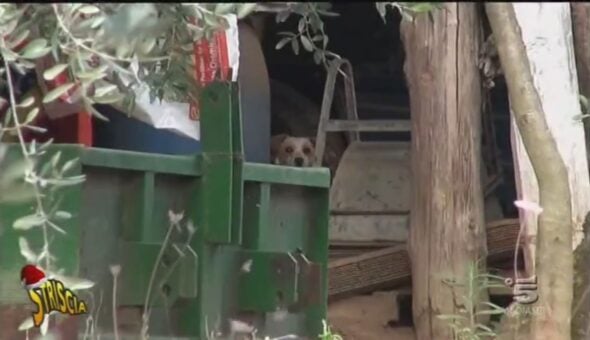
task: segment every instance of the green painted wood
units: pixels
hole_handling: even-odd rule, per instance
[[[299,186],[329,188],[330,184],[330,174],[328,168],[303,168],[280,166],[264,164],[250,163],[245,163],[243,170],[243,177],[245,181],[266,182],[276,184],[285,184]]]
[[[203,202],[207,219],[206,223],[203,227],[208,241],[216,243],[230,243],[232,226],[232,198],[234,182],[233,181],[234,171],[233,167],[234,147],[232,128],[234,122],[231,95],[232,88],[222,84],[214,84],[203,90],[201,97],[203,110],[200,117],[202,129],[201,134],[203,170],[203,189],[200,194],[205,196]]]
[[[85,184],[65,190],[62,202],[64,208],[74,213],[74,218],[63,225],[68,236],[53,235],[52,248],[60,267],[70,274],[78,274],[95,282],[94,297],[103,296],[99,326],[109,330],[112,324],[110,309],[105,307],[112,296],[112,278],[108,267],[117,263],[122,269],[118,282],[118,304],[128,306],[142,306],[149,279],[169,227],[168,212],[185,213],[180,229],[173,231],[158,268],[152,296],[153,312],[150,324],[150,335],[205,339],[213,331],[226,329],[228,321],[246,313],[254,318],[260,334],[275,336],[295,334],[314,339],[321,330],[321,320],[325,318],[327,297],[328,197],[330,179],[328,170],[321,168],[304,169],[243,162],[242,127],[236,84],[213,84],[204,90],[202,103],[203,153],[199,156],[173,156],[80,147],[76,145],[54,145],[49,148],[47,157],[59,151],[67,158],[78,157],[81,163],[72,170],[72,174],[86,174]],[[10,228],[14,219],[29,212],[32,205],[28,203],[14,207],[0,206],[0,279],[0,304],[12,301],[27,302],[18,280],[18,273],[24,261],[18,250],[18,233]],[[279,309],[289,310],[287,317],[279,322],[266,314]],[[185,226],[190,220],[197,229],[190,239]],[[40,245],[39,233],[28,233],[35,248]],[[13,160],[19,157],[18,146],[14,146],[9,153]],[[248,260],[252,267],[246,271]]]
[[[121,150],[116,150],[96,148],[85,148],[81,155],[81,163],[90,166],[124,170],[149,171],[156,173],[163,173],[180,175],[199,176],[202,174],[201,157],[188,156],[166,155],[160,154],[155,158],[153,154]]]

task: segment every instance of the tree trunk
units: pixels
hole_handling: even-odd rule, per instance
[[[412,118],[412,187],[413,191],[409,247],[412,266],[412,276],[413,314],[417,339],[453,339],[448,323],[435,317],[442,314],[460,314],[462,289],[445,284],[444,279],[462,280],[470,262],[480,259],[486,254],[482,187],[480,178],[481,118],[481,86],[477,60],[480,42],[480,23],[475,4],[465,3],[446,3],[443,9],[419,15],[411,22],[402,22],[402,37],[406,54],[405,71],[409,87]]]
[[[583,227],[584,231],[584,239],[576,249],[574,253],[574,282],[571,330],[573,340],[584,340],[590,338],[590,278],[589,274],[590,246],[590,212],[586,217],[586,219]]]
[[[486,9],[506,79],[513,116],[522,140],[524,150],[516,152],[527,153],[533,173],[527,173],[528,177],[519,178],[523,181],[536,178],[538,182],[538,194],[543,211],[538,218],[538,231],[536,261],[536,274],[538,281],[538,310],[542,311],[533,315],[532,330],[534,339],[569,339],[572,296],[573,257],[572,250],[572,210],[568,172],[563,159],[576,165],[583,161],[572,157],[579,149],[579,144],[575,144],[576,133],[572,129],[571,115],[579,114],[579,104],[576,97],[577,88],[572,86],[573,59],[566,53],[571,51],[571,42],[568,38],[566,25],[570,24],[568,4],[517,4],[505,3],[486,3]],[[522,199],[537,201],[529,190],[526,197],[521,191]],[[529,213],[526,226],[534,225],[535,217]],[[537,90],[534,82],[531,66],[535,67]],[[588,179],[586,170],[586,178],[578,184],[587,186]],[[576,182],[579,172],[575,172],[575,176],[569,180]],[[518,166],[526,168],[526,162],[522,163]],[[582,217],[579,221],[580,230],[583,221]],[[551,101],[553,97],[561,100]],[[553,49],[547,50],[550,45]]]
[[[590,99],[590,3],[571,3],[571,7],[574,47],[576,62],[576,66],[579,86],[581,94]]]
[[[590,337],[590,296],[589,292],[590,286],[590,219],[588,214],[584,228],[585,233],[583,242],[579,245],[574,254],[574,284],[572,314],[572,339],[586,339]],[[574,47],[579,87],[581,94],[587,98],[590,98],[590,4],[586,3],[571,3],[572,23],[574,43]],[[586,118],[584,121],[584,128],[585,132],[587,153],[590,140],[590,120]]]

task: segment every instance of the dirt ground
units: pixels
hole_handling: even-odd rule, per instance
[[[340,334],[344,340],[379,340],[383,339],[412,340],[415,338],[413,329],[408,327],[399,327],[393,328],[388,326],[388,321],[398,319],[395,292],[376,292],[371,295],[362,295],[334,302],[329,305],[328,312],[328,318],[334,332]]]

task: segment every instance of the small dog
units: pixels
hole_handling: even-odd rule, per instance
[[[315,165],[315,138],[297,137],[290,136],[286,134],[281,134],[272,137],[271,142],[271,158],[273,163],[277,165],[281,165],[299,167],[311,167]]]

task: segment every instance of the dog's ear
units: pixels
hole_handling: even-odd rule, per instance
[[[316,144],[316,137],[311,137],[309,138],[310,142],[314,145],[315,148]]]
[[[280,147],[283,142],[288,136],[287,134],[280,134],[271,137],[271,143],[270,141],[271,151],[271,157],[274,161],[274,159],[278,153]]]
[[[278,147],[288,136],[287,134],[280,134],[271,137],[271,146],[273,146],[273,145]]]

